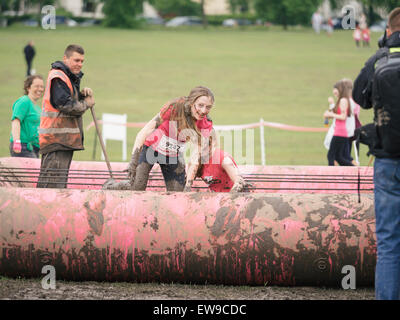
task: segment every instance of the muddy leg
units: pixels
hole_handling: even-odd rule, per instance
[[[181,181],[174,180],[170,180],[166,182],[166,187],[167,191],[172,192],[182,192],[184,188],[185,185],[180,182]]]
[[[66,188],[67,186],[68,176],[69,170],[73,155],[73,151],[55,151],[42,155],[41,163],[41,167],[40,174],[38,179],[37,188]]]
[[[146,162],[142,162],[137,166],[136,171],[136,175],[134,179],[133,187],[132,189],[136,191],[142,191],[146,190],[149,174],[153,166],[153,165]]]
[[[176,161],[179,163],[175,164],[162,164],[160,165],[166,185],[166,187],[167,191],[174,192],[180,192],[184,190],[186,180],[185,167],[184,163],[180,161]]]

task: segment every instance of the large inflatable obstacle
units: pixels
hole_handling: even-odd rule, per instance
[[[101,190],[101,186],[109,177],[106,165],[100,162],[72,162],[67,189],[35,189],[41,160],[23,158],[0,158],[0,275],[14,277],[42,277],[42,267],[49,264],[55,267],[57,279],[111,281],[203,283],[238,285],[318,285],[341,286],[344,267],[349,265],[355,268],[357,285],[373,285],[376,256],[375,224],[373,198],[372,168],[360,167],[309,167],[241,166],[244,177],[255,186],[250,193],[211,193],[202,181],[196,181],[193,193],[166,192],[159,168],[154,169],[146,192]],[[125,179],[127,163],[111,163],[114,179]]]

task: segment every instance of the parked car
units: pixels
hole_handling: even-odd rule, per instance
[[[338,18],[333,18],[332,21],[333,25],[333,29],[337,30],[338,29],[343,29],[342,22],[343,18],[341,17],[336,17]]]
[[[39,24],[37,20],[33,19],[29,19],[24,21],[23,20],[23,24],[26,26],[33,27],[38,27]]]
[[[165,22],[163,18],[159,17],[144,17],[144,21],[145,20],[147,24],[152,25],[164,25]]]
[[[377,22],[370,26],[370,28],[369,28],[371,32],[384,32],[386,29],[387,25],[387,21],[386,20],[382,20],[378,22]]]
[[[201,25],[202,23],[202,19],[198,17],[194,16],[180,16],[172,19],[165,24],[168,27],[173,27],[189,25]]]
[[[237,24],[237,23],[235,19],[225,19],[222,24],[224,26],[230,27],[238,25]]]
[[[250,20],[246,19],[234,19],[230,18],[232,19],[227,19],[223,21],[222,25],[225,26],[229,27],[241,25],[239,26],[250,25],[253,23]]]
[[[100,20],[92,19],[88,19],[80,23],[80,26],[85,27],[87,27],[97,25],[101,23],[101,21]]]
[[[339,30],[343,29],[342,20],[343,22],[343,17],[335,17],[337,18],[332,18],[333,28],[335,30]],[[326,21],[321,25],[321,29],[325,31],[326,31],[330,28],[329,27]],[[357,24],[358,22],[356,19],[355,23]],[[346,20],[345,22],[347,22]]]
[[[72,19],[68,18],[66,20],[66,25],[69,27],[74,27],[78,26],[78,22]]]
[[[67,17],[63,16],[57,16],[56,15],[55,20],[56,25],[63,25],[67,24],[69,19]],[[51,18],[49,17],[45,23],[50,24],[50,22]]]

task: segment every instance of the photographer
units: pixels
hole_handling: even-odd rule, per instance
[[[400,84],[399,72],[400,68],[400,6],[390,13],[385,37],[380,42],[380,49],[367,62],[354,83],[353,98],[364,109],[374,108],[374,136],[370,145],[370,153],[376,157],[374,168],[374,186],[377,246],[377,261],[375,277],[375,289],[376,299],[383,300],[400,300],[400,92],[399,88]]]

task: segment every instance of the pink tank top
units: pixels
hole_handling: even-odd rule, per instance
[[[346,126],[346,120],[342,120],[336,119],[335,121],[335,125],[334,136],[343,137],[348,137],[348,134]],[[336,113],[339,114],[340,114],[340,109],[339,107]]]

